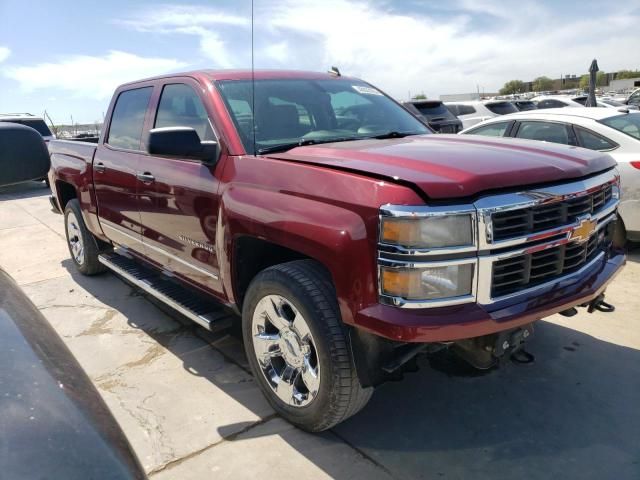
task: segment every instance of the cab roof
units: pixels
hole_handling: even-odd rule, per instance
[[[127,83],[123,85],[130,85],[145,82],[169,78],[180,77],[189,77],[197,79],[207,78],[212,81],[233,80],[250,80],[254,77],[256,80],[273,79],[347,79],[358,80],[352,77],[327,73],[292,70],[256,70],[252,72],[250,69],[216,70],[211,70],[206,69],[183,72],[178,72],[147,78]]]

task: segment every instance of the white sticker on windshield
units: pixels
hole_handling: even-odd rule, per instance
[[[374,88],[365,86],[356,85],[352,85],[352,88],[358,92],[358,93],[372,95],[383,95],[383,94]]]

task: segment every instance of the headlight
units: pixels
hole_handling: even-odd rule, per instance
[[[475,266],[475,260],[466,263],[462,263],[411,268],[399,268],[381,267],[380,278],[382,294],[394,297],[400,297],[407,300],[433,300],[460,297],[472,295]]]
[[[382,243],[414,248],[440,248],[470,246],[474,245],[474,236],[473,231],[474,227],[473,216],[469,213],[463,214],[441,215],[422,217],[382,217],[381,228],[381,239]]]

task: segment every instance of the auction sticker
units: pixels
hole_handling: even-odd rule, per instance
[[[356,85],[352,85],[352,88],[359,93],[363,94],[372,95],[381,95],[383,94],[374,88],[365,86]]]

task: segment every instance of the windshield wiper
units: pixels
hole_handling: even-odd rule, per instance
[[[382,134],[370,136],[365,138],[380,139],[403,138],[407,136],[416,135],[420,135],[428,132],[415,132],[417,131],[407,132],[389,131]]]
[[[356,137],[337,137],[339,138],[321,139],[300,139],[296,142],[285,143],[272,146],[264,147],[257,150],[257,154],[262,154],[279,152],[283,152],[299,146],[304,146],[321,144],[339,142],[354,140],[359,139]]]

